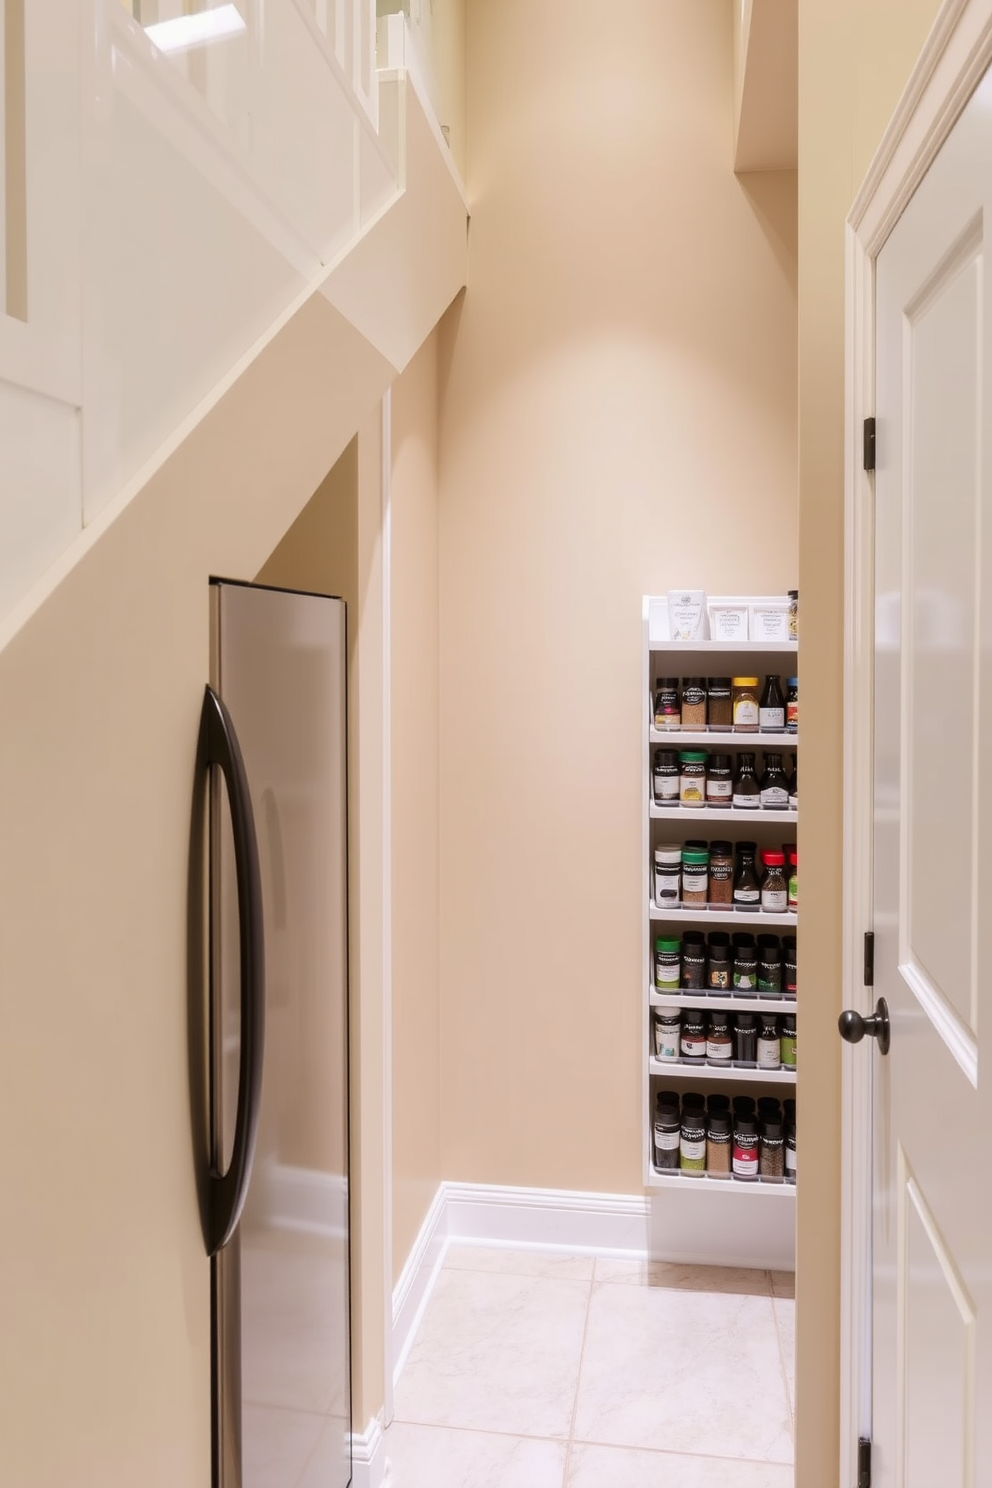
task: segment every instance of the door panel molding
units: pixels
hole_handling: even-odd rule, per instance
[[[844,1005],[868,1011],[863,981],[863,933],[872,926],[873,816],[874,476],[863,469],[863,425],[875,411],[875,345],[874,274],[876,257],[992,60],[992,0],[945,0],[851,210],[846,226],[845,560],[843,951]],[[857,1437],[871,1433],[871,1337],[862,1320],[870,1314],[870,1279],[872,1061],[855,1057],[848,1047],[842,1054],[842,1255],[840,1488],[857,1480]],[[970,1063],[977,1081],[977,1040],[948,1019],[942,1036],[966,1074]],[[969,244],[959,237],[953,249],[966,255]],[[936,268],[946,276],[949,265],[939,262]]]

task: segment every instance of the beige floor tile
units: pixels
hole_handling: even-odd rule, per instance
[[[780,1339],[781,1351],[791,1408],[794,1414],[795,1408],[795,1302],[791,1299],[776,1297],[773,1304],[775,1317]]]
[[[790,1271],[772,1271],[771,1276],[773,1294],[784,1298],[795,1298],[795,1273]]]
[[[793,1460],[792,1422],[771,1298],[644,1288],[604,1283],[594,1287],[590,1305],[573,1435],[579,1441],[782,1463]]]
[[[395,1413],[398,1421],[552,1438],[567,1437],[572,1414],[590,1287],[586,1281],[443,1269],[396,1390]]]
[[[445,1257],[445,1266],[453,1269],[528,1276],[551,1277],[579,1280],[592,1280],[594,1265],[594,1257],[537,1250],[509,1250],[460,1244],[450,1246]]]
[[[793,1468],[789,1465],[733,1461],[725,1459],[576,1444],[571,1447],[567,1488],[794,1488]]]
[[[770,1273],[766,1270],[747,1268],[733,1268],[623,1259],[596,1258],[595,1281],[601,1282],[704,1292],[771,1296]]]
[[[566,1443],[553,1441],[434,1427],[394,1423],[386,1434],[386,1453],[391,1465],[390,1488],[563,1488]]]

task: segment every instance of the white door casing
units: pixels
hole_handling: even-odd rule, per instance
[[[979,1073],[984,990],[979,979],[978,940],[988,895],[979,849],[989,808],[979,789],[983,737],[988,731],[988,622],[980,600],[989,575],[985,430],[992,429],[992,405],[984,377],[992,318],[983,289],[984,250],[992,198],[992,80],[980,82],[992,58],[992,2],[946,3],[848,220],[847,560],[845,610],[845,1001],[865,1012],[880,993],[890,1004],[893,1051],[883,1060],[869,1043],[845,1053],[843,1350],[841,1484],[854,1482],[858,1435],[873,1436],[873,1485],[912,1488],[992,1482],[992,1422],[981,1418],[992,1378],[992,1353],[977,1320],[992,1301],[992,1183],[985,1175],[988,1102]],[[871,480],[861,468],[863,418],[874,413],[878,424],[873,523]],[[862,934],[876,929],[876,986],[862,991]],[[868,1232],[874,1209],[874,1309]]]

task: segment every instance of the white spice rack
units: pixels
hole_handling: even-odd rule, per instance
[[[653,689],[656,676],[713,676],[741,674],[744,668],[752,675],[793,675],[798,651],[797,641],[718,641],[672,642],[656,627],[664,602],[647,596],[643,603],[643,674],[642,786],[646,808],[642,818],[642,935],[645,996],[643,1026],[644,1183],[647,1190],[658,1191],[658,1224],[705,1263],[720,1245],[720,1259],[726,1262],[726,1236],[733,1235],[738,1264],[794,1265],[794,1185],[685,1175],[653,1168],[652,1115],[655,1091],[672,1082],[676,1088],[691,1088],[698,1082],[732,1093],[782,1087],[782,1096],[795,1096],[798,1081],[795,1069],[764,1070],[658,1061],[652,1053],[652,1011],[662,1007],[796,1015],[795,999],[694,996],[691,992],[659,993],[653,984],[652,940],[666,924],[674,931],[715,928],[796,933],[798,914],[714,910],[701,906],[665,910],[652,901],[651,851],[661,832],[673,841],[695,836],[755,837],[763,846],[775,841],[794,840],[798,811],[670,806],[657,806],[653,801],[651,770],[652,749],[704,748],[711,753],[774,751],[786,754],[799,749],[799,733],[758,731],[750,733],[700,728],[656,729],[653,718]],[[746,1195],[785,1202],[759,1205],[761,1217],[750,1230]],[[711,834],[699,829],[706,822],[715,830]]]

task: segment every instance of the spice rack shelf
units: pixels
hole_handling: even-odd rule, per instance
[[[796,1070],[747,1068],[733,1065],[725,1068],[713,1065],[700,1065],[686,1062],[661,1060],[649,1055],[649,1074],[653,1076],[680,1077],[690,1077],[694,1080],[751,1083],[778,1083],[795,1086],[797,1080]],[[746,1011],[739,1006],[737,1011]]]
[[[800,739],[798,733],[764,731],[755,733],[731,732],[713,730],[659,729],[651,725],[649,731],[649,741],[654,746],[674,748],[681,748],[691,745],[707,746],[714,752],[728,753],[732,751],[763,749],[796,750]]]
[[[797,823],[799,812],[795,809],[774,810],[766,808],[762,809],[695,807],[676,806],[670,807],[659,806],[649,801],[649,814],[651,819],[674,822],[679,820],[735,823],[740,825],[757,822],[764,824],[784,823]]]
[[[646,1179],[646,1186],[650,1188],[670,1188],[711,1192],[737,1196],[743,1193],[760,1194],[766,1197],[778,1197],[786,1200],[795,1198],[796,1185],[791,1183],[742,1182],[729,1178],[714,1178],[707,1174],[685,1175],[675,1172],[664,1173],[652,1168]]]
[[[778,912],[719,910],[705,907],[691,908],[661,908],[651,899],[649,906],[649,917],[652,922],[680,923],[689,926],[711,927],[718,926],[734,926],[740,929],[759,927],[769,928],[780,927],[795,930],[798,924],[798,913],[794,911]]]
[[[755,839],[762,849],[795,840],[798,812],[794,806],[783,810],[655,804],[652,786],[653,750],[699,749],[734,756],[744,752],[799,753],[799,731],[711,729],[697,722],[684,728],[657,728],[654,717],[654,683],[659,676],[791,675],[797,671],[797,640],[671,642],[659,621],[665,601],[647,596],[643,604],[642,737],[643,942],[644,997],[642,1074],[644,1122],[643,1168],[645,1185],[658,1209],[660,1230],[669,1236],[678,1235],[681,1249],[706,1259],[720,1236],[720,1260],[726,1259],[728,1235],[739,1264],[769,1264],[773,1255],[784,1268],[794,1264],[795,1184],[658,1170],[654,1164],[653,1119],[656,1093],[667,1087],[683,1093],[695,1089],[710,1095],[796,1098],[797,1073],[794,1067],[763,1069],[662,1060],[655,1057],[654,1028],[656,1009],[762,1015],[796,1018],[797,1000],[764,993],[755,997],[675,990],[659,992],[654,982],[654,940],[658,936],[682,937],[686,931],[746,931],[796,936],[799,916],[795,910],[767,912],[700,905],[663,907],[654,901],[653,851],[663,841],[683,845],[691,838]],[[745,1197],[748,1193],[762,1196],[754,1219]],[[698,1202],[683,1196],[692,1193],[709,1195]]]
[[[691,992],[664,994],[650,986],[649,991],[649,1006],[654,1007],[706,1009],[741,1012],[795,1013],[797,1005],[795,999],[759,997],[754,998],[696,995]]]

